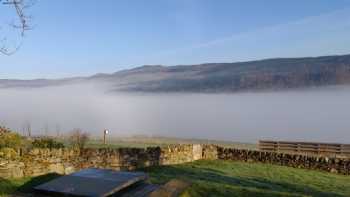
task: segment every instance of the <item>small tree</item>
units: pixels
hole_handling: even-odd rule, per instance
[[[84,132],[80,129],[77,128],[72,131],[69,136],[70,138],[70,142],[71,146],[78,149],[82,149],[84,148],[86,144],[89,139],[89,134],[85,132]]]
[[[10,133],[11,131],[5,127],[0,126],[0,135],[7,133]]]
[[[3,127],[0,127],[0,148],[11,148],[16,149],[21,147],[22,143],[22,138],[19,134],[12,132],[8,129]]]

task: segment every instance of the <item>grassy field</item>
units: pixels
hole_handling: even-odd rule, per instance
[[[87,147],[96,148],[108,147],[112,148],[127,147],[142,148],[158,146],[162,147],[171,144],[215,144],[224,147],[243,149],[257,149],[257,145],[252,143],[245,143],[226,141],[195,139],[171,138],[169,137],[124,137],[122,138],[112,138],[107,141],[107,145],[104,145],[102,139],[94,138],[90,139],[87,144]]]
[[[19,179],[9,179],[11,180],[4,179],[0,177],[0,197],[7,197],[16,192],[27,193],[31,192],[33,191],[33,187],[41,184],[51,180],[60,176],[61,175],[53,174],[47,174],[49,175],[45,175],[37,177],[30,177]]]
[[[305,170],[273,165],[252,163],[248,163],[224,161],[199,161],[192,163],[170,166],[152,167],[144,170],[150,174],[152,182],[161,184],[173,178],[177,178],[186,180],[192,182],[192,187],[182,196],[264,196],[268,197],[281,196],[328,196],[333,197],[350,196],[350,177],[322,172]]]
[[[185,193],[182,197],[191,196],[266,196],[270,197],[281,196],[329,196],[335,197],[350,196],[350,176],[337,175],[324,172],[313,171],[273,165],[253,163],[249,163],[225,161],[207,161],[203,160],[185,164],[177,165],[154,167],[139,169],[148,172],[153,183],[162,184],[171,179],[176,178],[186,180],[193,184]],[[8,180],[0,179],[0,196],[5,196],[19,189],[24,192],[29,191],[32,186],[46,181],[56,177],[54,174],[40,177],[20,179],[21,180]]]

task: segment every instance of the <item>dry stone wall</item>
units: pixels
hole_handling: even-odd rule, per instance
[[[0,178],[18,178],[26,176],[36,176],[50,173],[69,174],[78,170],[91,167],[112,169],[119,170],[132,170],[138,168],[150,166],[178,164],[202,159],[213,160],[218,159],[251,162],[257,162],[281,165],[293,167],[319,170],[350,175],[350,159],[345,159],[296,155],[279,153],[244,150],[225,148],[213,145],[193,145],[170,145],[166,147],[150,147],[145,149],[137,148],[99,149],[86,149],[82,150],[64,149],[38,149],[24,150],[0,149]]]
[[[313,156],[301,155],[281,153],[247,150],[233,149],[227,148],[217,147],[217,159],[226,160],[230,160],[250,162],[258,162],[263,163],[274,164],[291,167],[318,170],[347,175],[350,175],[350,158],[334,158],[319,156],[321,157]]]
[[[26,176],[36,176],[50,173],[69,174],[78,170],[93,167],[120,170],[132,170],[138,168],[150,166],[177,164],[194,161],[202,158],[202,154],[201,145],[191,145],[170,145],[166,147],[150,147],[145,149],[139,148],[97,149],[85,149],[81,150],[65,149],[41,149],[21,150],[15,151],[11,149],[6,149],[0,150],[0,178],[18,178]]]

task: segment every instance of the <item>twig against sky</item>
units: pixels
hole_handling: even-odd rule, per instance
[[[29,22],[31,18],[31,16],[27,15],[27,9],[31,7],[34,3],[34,1],[30,0],[0,0],[0,5],[3,6],[7,6],[10,8],[8,9],[13,9],[14,13],[16,16],[14,20],[9,25],[8,23],[9,28],[17,29],[20,33],[20,38],[21,40],[24,36],[26,31],[31,30],[31,25],[30,27]],[[22,42],[20,42],[13,47],[10,47],[8,41],[7,37],[6,36],[0,39],[0,53],[4,54],[5,55],[11,55],[17,51],[20,47]]]

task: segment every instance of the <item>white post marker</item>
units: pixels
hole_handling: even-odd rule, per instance
[[[105,129],[104,132],[104,144],[106,144],[106,136],[109,132],[109,130]]]

